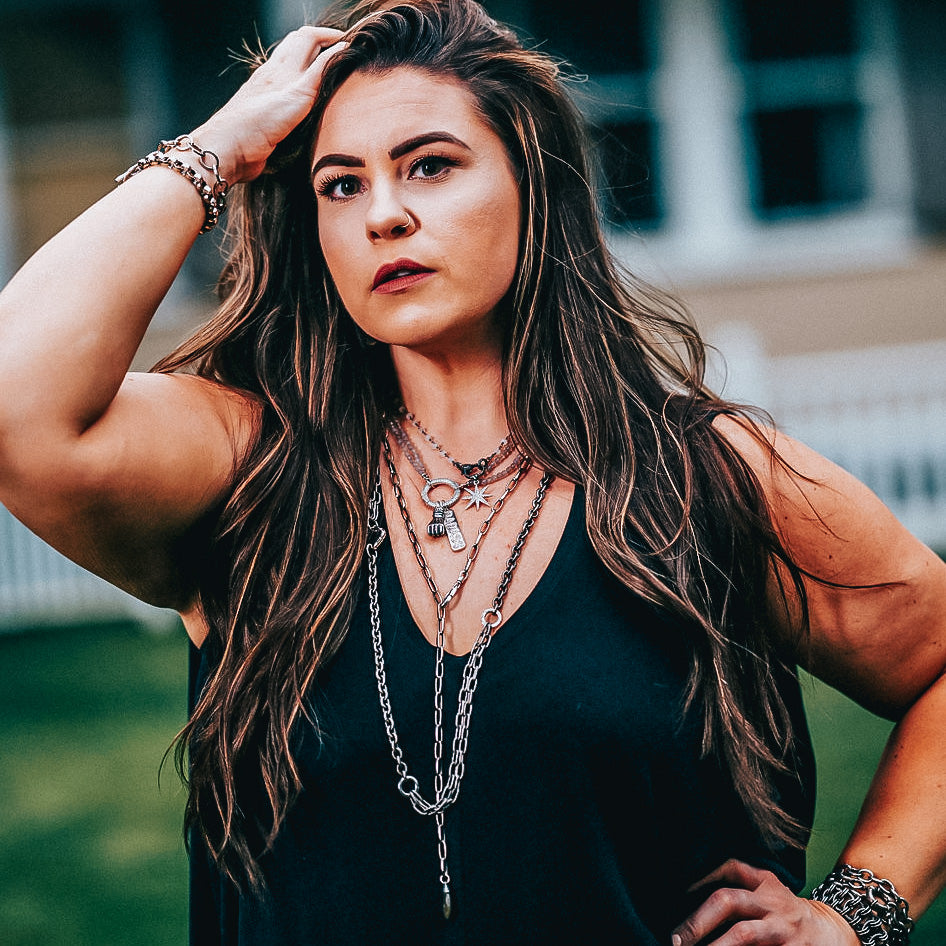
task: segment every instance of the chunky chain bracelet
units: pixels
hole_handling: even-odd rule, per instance
[[[822,883],[811,892],[811,899],[822,902],[831,907],[851,926],[863,946],[907,946],[914,923],[910,917],[908,904],[898,893],[891,881],[877,877],[868,869],[855,868],[847,864],[842,864],[832,871]]]
[[[205,217],[200,233],[208,232],[217,225],[220,215],[225,209],[229,183],[219,174],[219,158],[214,152],[202,149],[186,134],[174,139],[161,141],[158,149],[141,158],[114,180],[120,184],[147,168],[155,166],[165,166],[182,175],[196,188],[204,207]],[[175,150],[183,152],[193,151],[202,169],[214,174],[214,184],[210,184],[200,172],[182,160],[170,157],[170,152]]]

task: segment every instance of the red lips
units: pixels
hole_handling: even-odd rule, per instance
[[[417,277],[430,273],[434,271],[410,259],[399,259],[393,262],[381,266],[376,273],[373,281],[372,290],[376,290],[380,287],[392,289],[399,288],[405,288],[417,281]]]

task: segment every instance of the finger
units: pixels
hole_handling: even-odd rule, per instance
[[[770,924],[758,921],[745,921],[736,924],[717,939],[709,941],[705,946],[781,946],[787,942],[783,931],[773,929]]]
[[[301,62],[303,69],[307,67],[320,53],[340,40],[344,33],[337,29],[325,27],[302,26],[286,35],[274,49],[268,60],[276,64],[297,63]]]
[[[702,941],[715,931],[740,921],[759,919],[766,915],[767,910],[752,892],[744,889],[725,887],[714,891],[694,913],[674,931],[673,938],[674,946],[691,946]]]
[[[313,62],[309,65],[306,71],[307,78],[313,73],[318,76],[323,72],[329,60],[343,50],[349,45],[347,41],[339,41],[320,52]]]
[[[771,872],[757,868],[736,859],[730,859],[690,887],[687,892],[694,892],[705,886],[713,884],[722,884],[754,890],[766,879],[771,876]]]

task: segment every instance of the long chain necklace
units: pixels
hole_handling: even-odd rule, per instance
[[[427,527],[428,536],[435,537],[447,536],[452,551],[462,551],[466,546],[466,541],[452,508],[460,498],[462,490],[466,492],[468,501],[466,508],[488,504],[490,496],[485,491],[486,486],[498,481],[513,472],[521,461],[521,454],[508,466],[496,473],[495,468],[516,449],[508,435],[490,456],[471,464],[461,464],[444,451],[417,422],[415,416],[402,407],[401,413],[411,421],[440,453],[454,464],[466,479],[463,485],[448,477],[432,478],[413,442],[395,417],[386,425],[405,457],[426,483],[420,496],[432,511],[432,518]],[[440,487],[451,489],[450,497],[433,498],[431,494]]]
[[[367,544],[369,608],[376,677],[383,719],[398,778],[397,790],[409,799],[414,810],[425,816],[434,816],[436,824],[443,914],[446,919],[451,918],[452,906],[443,813],[457,800],[464,772],[473,697],[477,684],[484,653],[502,619],[501,609],[525,542],[538,517],[545,495],[555,476],[547,472],[543,475],[529,512],[513,545],[492,602],[481,616],[481,629],[472,647],[463,670],[446,784],[443,777],[443,674],[446,609],[466,581],[482,540],[492,520],[531,464],[525,457],[501,496],[492,505],[490,514],[481,527],[461,572],[448,592],[441,594],[416,535],[386,436],[384,451],[394,494],[418,564],[437,605],[437,628],[434,685],[434,801],[429,801],[422,796],[417,778],[410,773],[398,738],[387,684],[380,621],[377,569],[377,552],[387,534],[380,524],[382,501],[380,469],[369,507]]]

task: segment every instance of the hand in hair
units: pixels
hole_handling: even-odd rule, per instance
[[[696,884],[691,890],[707,887],[716,887],[697,910],[673,932],[672,946],[810,946],[859,946],[858,937],[844,919],[828,905],[796,897],[771,871],[761,870],[736,860],[729,860]]]
[[[289,33],[225,105],[193,133],[194,140],[220,157],[220,174],[231,183],[247,182],[259,175],[273,150],[309,113],[313,105],[325,66],[331,57],[346,45],[339,40],[344,34],[336,29],[306,26]]]

